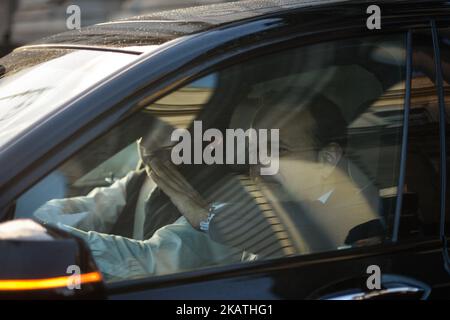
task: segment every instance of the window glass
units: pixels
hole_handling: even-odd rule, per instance
[[[107,281],[153,276],[215,266],[379,244],[390,239],[397,192],[402,137],[405,69],[405,35],[330,42],[293,49],[252,59],[216,72],[179,89],[155,102],[142,100],[140,111],[74,156],[16,201],[16,217],[31,216],[84,238]]]

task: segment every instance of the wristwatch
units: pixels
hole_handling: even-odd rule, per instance
[[[228,204],[226,203],[213,202],[210,206],[208,212],[208,217],[204,220],[200,222],[200,229],[201,231],[208,232],[209,230],[209,225],[211,221],[218,212]]]

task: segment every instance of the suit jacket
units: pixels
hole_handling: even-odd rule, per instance
[[[174,222],[181,217],[181,214],[166,195],[158,188],[153,191],[145,206],[144,239],[148,239],[160,228],[166,225]],[[147,177],[146,170],[140,170],[135,172],[126,184],[126,203],[111,231],[112,234],[118,235],[130,238],[133,238],[133,231],[137,202],[139,198],[140,191]]]

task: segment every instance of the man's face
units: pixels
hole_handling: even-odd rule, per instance
[[[280,132],[279,147],[279,169],[278,173],[272,176],[266,175],[260,175],[260,169],[258,165],[251,166],[250,173],[255,182],[263,188],[267,188],[279,199],[289,200],[293,201],[316,200],[322,195],[333,188],[326,183],[327,178],[334,169],[324,158],[327,152],[326,150],[318,150],[317,146],[313,133],[313,129],[315,126],[315,121],[309,112],[302,112],[295,116],[287,117],[286,119],[278,123]],[[263,118],[259,117],[255,120],[254,125],[255,129],[260,129],[267,128],[268,123],[273,119],[273,115],[267,114]],[[275,128],[273,121],[269,128]]]

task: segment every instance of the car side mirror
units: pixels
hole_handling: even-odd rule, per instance
[[[1,260],[0,269],[0,298],[15,299],[65,299],[69,298],[84,299],[98,299],[104,297],[104,288],[101,274],[98,270],[88,248],[83,241],[68,233],[47,225],[42,225],[32,220],[25,219],[21,220],[14,220],[0,224],[0,256]]]

